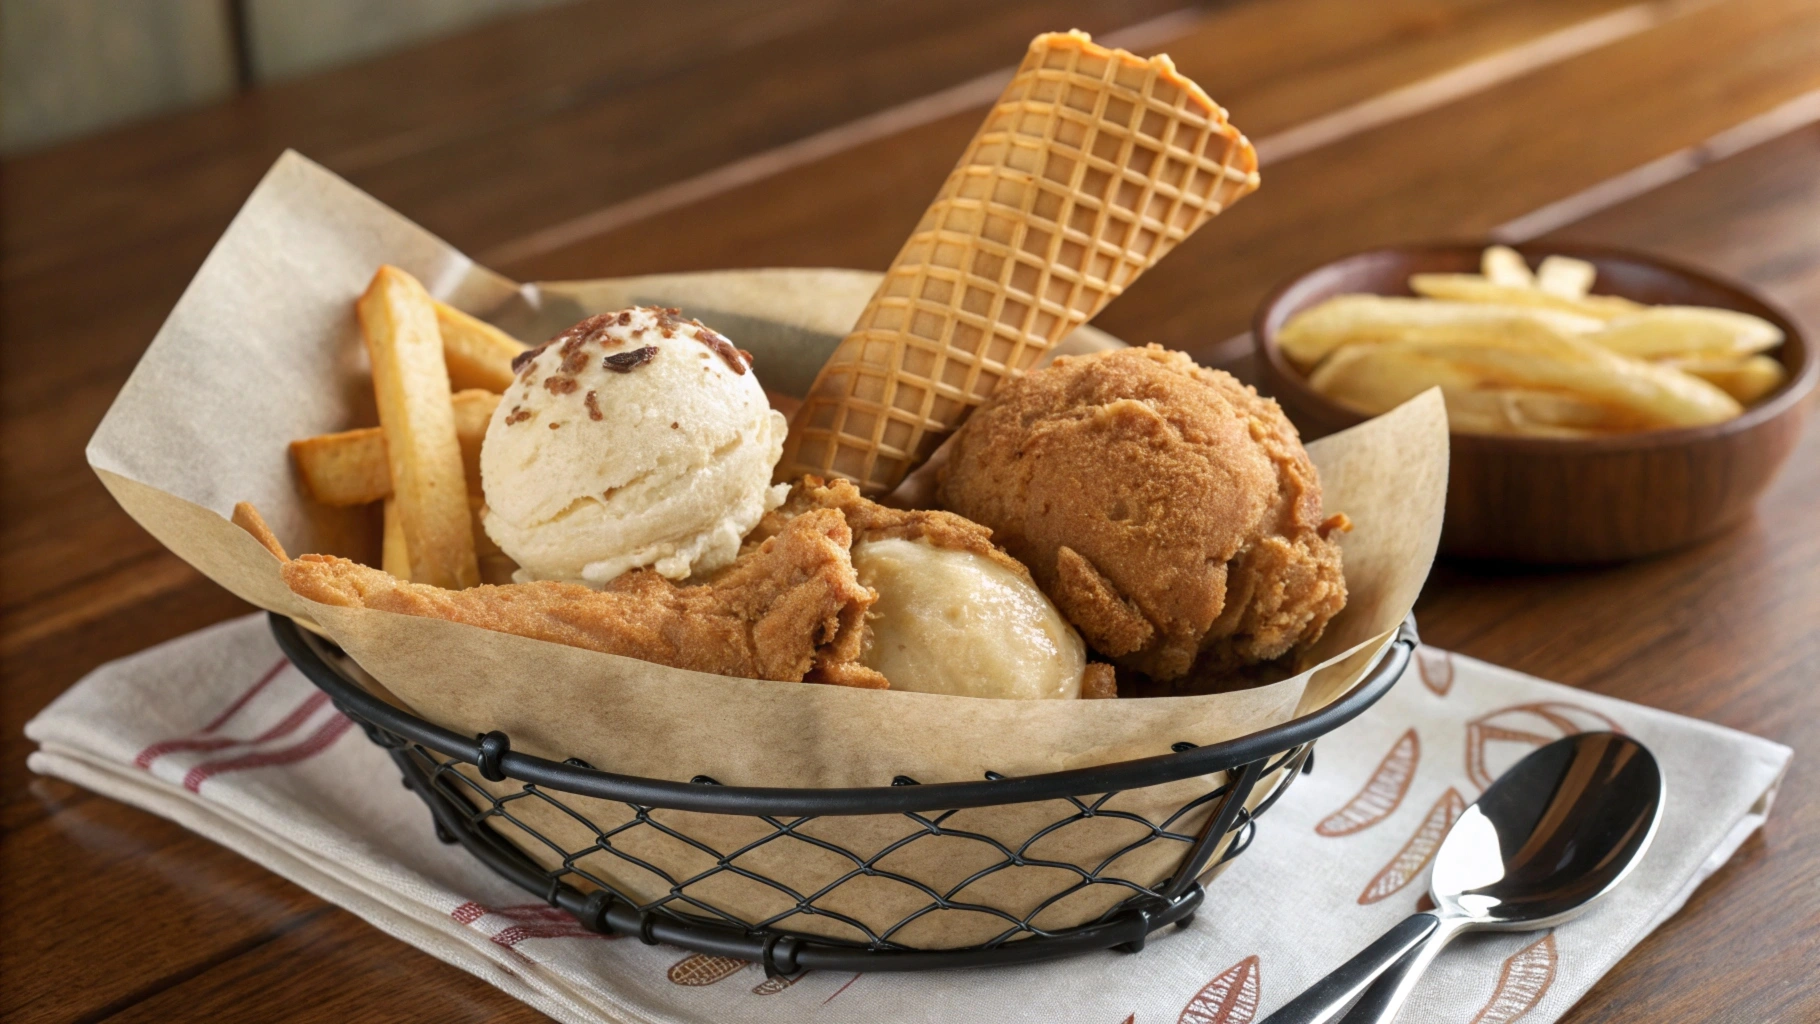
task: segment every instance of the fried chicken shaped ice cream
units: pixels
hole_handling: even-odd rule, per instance
[[[865,499],[851,482],[808,477],[797,483],[785,505],[767,516],[752,537],[757,541],[787,529],[805,515],[837,510],[852,529],[851,559],[858,579],[877,598],[866,611],[866,639],[856,667],[879,673],[896,690],[1006,699],[1062,699],[1116,697],[1115,682],[1110,665],[1087,663],[1083,641],[1033,582],[1026,568],[994,546],[986,528],[945,511],[893,509]]]
[[[1153,346],[1067,358],[1006,384],[974,413],[959,434],[939,489],[942,506],[992,529],[994,539],[1028,567],[1038,583],[1098,652],[1161,680],[1179,678],[1196,665],[1221,672],[1277,658],[1316,640],[1346,599],[1339,546],[1327,535],[1345,522],[1341,515],[1324,520],[1316,471],[1281,408],[1223,372],[1197,367],[1186,355]]]
[[[485,532],[520,566],[519,580],[570,580],[599,586],[628,571],[649,565],[669,580],[707,573],[732,563],[744,537],[767,510],[782,502],[786,488],[771,485],[771,472],[781,453],[788,422],[772,410],[745,357],[725,337],[671,309],[641,307],[592,316],[514,362],[517,374],[490,421],[481,453]]]

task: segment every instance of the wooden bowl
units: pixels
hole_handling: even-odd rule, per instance
[[[1593,292],[1619,295],[1647,303],[1715,306],[1752,313],[1781,327],[1787,340],[1773,353],[1789,371],[1784,384],[1728,423],[1585,439],[1554,439],[1456,434],[1452,436],[1450,481],[1441,551],[1454,556],[1550,563],[1590,563],[1626,560],[1670,550],[1713,535],[1743,520],[1799,440],[1820,366],[1811,345],[1790,317],[1746,290],[1692,269],[1619,250],[1569,245],[1517,245],[1533,266],[1544,255],[1561,254],[1591,261],[1599,270]],[[1407,277],[1420,272],[1477,272],[1483,244],[1390,247],[1361,253],[1318,267],[1273,290],[1253,319],[1261,389],[1276,398],[1308,438],[1353,426],[1366,417],[1313,390],[1276,345],[1277,330],[1296,312],[1340,293],[1410,294]]]

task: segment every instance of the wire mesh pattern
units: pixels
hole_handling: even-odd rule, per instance
[[[855,480],[869,494],[890,489],[1007,376],[1026,369],[1070,331],[1089,320],[1138,276],[1208,219],[1256,186],[1255,152],[1219,109],[1163,60],[1147,61],[1062,33],[1036,39],[1021,66],[897,258],[851,333],[835,350],[804,403],[784,457],[784,475],[833,474]]]
[[[1026,962],[1110,947],[1138,950],[1155,928],[1192,919],[1207,880],[1248,847],[1258,819],[1312,763],[1312,741],[1374,703],[1401,674],[1417,641],[1409,624],[1355,689],[1320,711],[1261,733],[1205,748],[1178,742],[1170,755],[1041,776],[924,785],[900,776],[890,788],[834,790],[729,788],[701,775],[688,784],[613,775],[576,760],[558,763],[514,752],[505,733],[461,738],[375,698],[353,680],[360,671],[338,651],[273,615],[273,629],[288,657],[395,759],[407,785],[426,801],[442,839],[457,842],[505,878],[576,916],[585,927],[762,963],[774,975],[806,969],[911,970]]]
[[[1248,840],[1253,814],[1242,806],[1252,790],[1248,776],[1241,796],[1234,779],[1192,796],[1160,822],[1111,807],[1117,794],[1064,798],[1065,813],[1014,842],[950,824],[963,811],[911,812],[877,817],[898,824],[903,834],[871,850],[855,850],[816,833],[817,816],[752,815],[757,834],[737,847],[719,848],[699,839],[665,809],[620,802],[610,823],[577,809],[578,798],[531,784],[488,786],[471,767],[411,744],[401,748],[433,788],[463,808],[469,826],[489,828],[537,861],[547,880],[587,892],[604,890],[639,913],[657,913],[744,930],[780,930],[812,933],[826,941],[874,950],[914,949],[904,934],[930,916],[957,913],[992,921],[992,930],[967,945],[988,948],[1032,936],[1051,937],[1063,930],[1042,925],[1043,913],[1097,886],[1108,910],[1140,895],[1168,902],[1173,875],[1130,877],[1118,867],[1143,848],[1157,846],[1162,856],[1145,860],[1178,868],[1206,833],[1210,815],[1229,796],[1236,810],[1220,836]],[[1083,865],[1034,853],[1046,838],[1088,819],[1113,819],[1131,826],[1136,835],[1096,863]],[[828,854],[830,863],[807,888],[790,884],[748,864],[769,846],[802,843]],[[1013,910],[967,894],[995,874],[1040,871],[1056,876],[1055,888],[1029,909]],[[914,847],[939,838],[978,846],[986,861],[956,882],[933,883],[921,869]],[[873,914],[843,912],[835,899],[845,887],[864,881],[887,882],[915,895],[916,907],[890,911],[891,921],[881,927]],[[779,909],[763,916],[739,917],[711,895],[716,879],[730,874],[776,894]],[[539,825],[554,818],[578,825],[591,841],[575,847]],[[667,865],[639,850],[683,846],[701,858],[671,858]],[[1274,758],[1259,774],[1269,775],[1301,759],[1303,747]],[[1242,851],[1245,843],[1209,838],[1226,859]],[[633,876],[648,876],[656,885],[631,883]],[[876,893],[868,892],[860,901],[876,904]],[[669,842],[653,844],[649,833],[659,834]],[[1281,792],[1292,772],[1270,794]]]

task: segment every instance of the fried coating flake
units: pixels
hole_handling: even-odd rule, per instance
[[[647,569],[624,574],[599,591],[574,583],[546,581],[454,591],[400,581],[378,570],[330,556],[305,555],[284,565],[284,579],[297,594],[319,603],[432,617],[692,670],[749,678],[788,681],[806,680],[878,688],[887,685],[881,675],[855,662],[863,649],[865,614],[876,595],[858,582],[848,552],[854,536],[840,512],[821,508],[796,516],[706,583],[682,587]]]
[[[961,431],[938,487],[941,505],[991,529],[993,538],[1021,562],[1096,650],[1125,666],[1165,680],[1184,676],[1200,659],[1203,668],[1226,669],[1275,659],[1313,642],[1346,601],[1339,546],[1327,537],[1333,520],[1322,520],[1319,477],[1281,408],[1225,373],[1196,366],[1186,355],[1153,346],[1065,358],[1005,385],[975,413]]]
[[[884,539],[919,540],[939,548],[966,551],[989,559],[1033,583],[1029,570],[993,543],[992,530],[952,512],[929,509],[910,510],[887,507],[864,496],[852,482],[840,478],[830,481],[809,474],[794,484],[786,501],[763,518],[748,539],[748,545],[776,535],[796,517],[819,508],[839,511],[853,532],[852,543],[857,544]]]

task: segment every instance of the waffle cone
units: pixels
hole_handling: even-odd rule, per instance
[[[1008,377],[1027,369],[1073,329],[1086,322],[1197,227],[1258,186],[1256,151],[1197,85],[1178,74],[1167,56],[1144,58],[1095,44],[1082,32],[1040,35],[892,265],[851,332],[823,366],[792,423],[776,479],[789,481],[807,473],[848,478],[872,495],[891,490]]]

